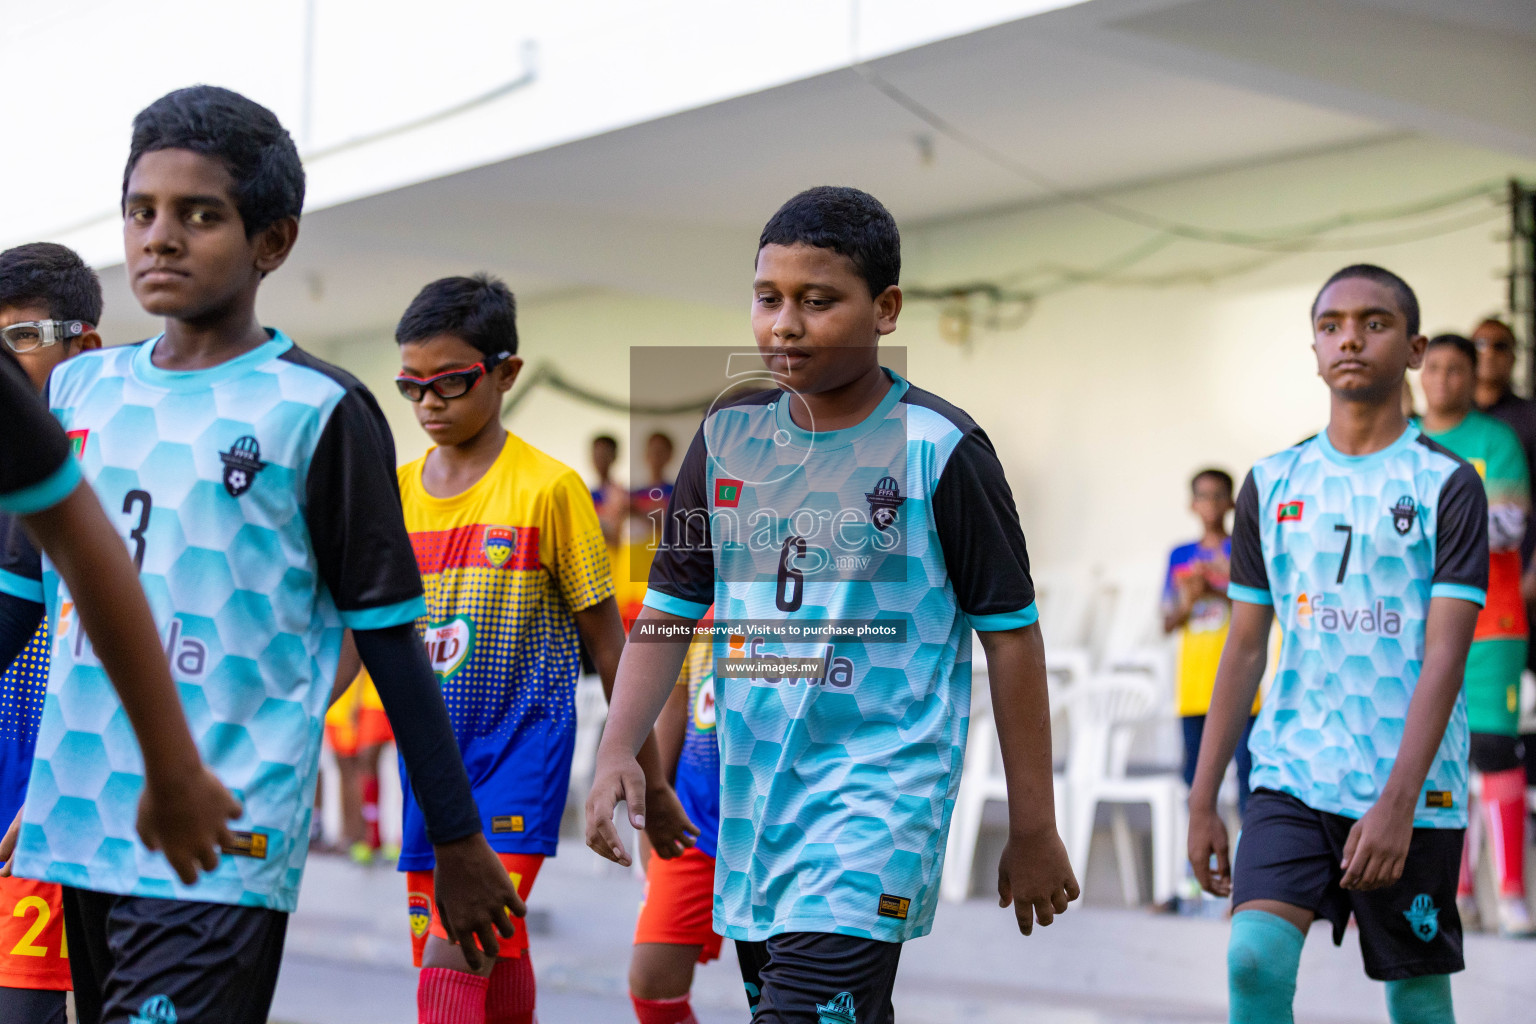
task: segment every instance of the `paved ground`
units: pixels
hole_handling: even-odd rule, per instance
[[[982,899],[940,907],[934,932],[906,948],[895,1002],[902,1024],[1139,1024],[1225,1021],[1225,922],[1092,906],[1076,908],[1049,929],[1025,940],[1014,928],[1011,914]],[[411,1024],[415,1017],[402,879],[387,868],[359,869],[337,858],[313,858],[292,927],[273,1017],[288,1024]],[[542,1024],[632,1021],[624,981],[640,883],[618,868],[603,866],[574,843],[563,856],[547,863],[533,894],[531,928]],[[1484,936],[1468,937],[1468,971],[1454,980],[1459,1024],[1492,1024],[1531,1019],[1536,1002],[1536,943],[1515,943]],[[1296,1016],[1310,1024],[1375,1024],[1386,1018],[1380,987],[1364,978],[1353,933],[1335,950],[1320,929],[1311,935],[1304,954]],[[700,969],[694,1002],[702,1024],[743,1024],[746,1015],[729,943],[725,961]]]

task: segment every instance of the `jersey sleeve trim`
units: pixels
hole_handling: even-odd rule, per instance
[[[701,619],[709,609],[710,604],[691,601],[660,591],[653,586],[648,588],[643,602],[644,606],[666,613],[695,620]]]
[[[1467,585],[1452,583],[1436,583],[1431,586],[1430,598],[1443,597],[1467,601],[1482,608],[1486,603],[1486,590]]]
[[[0,592],[20,599],[38,603],[44,603],[44,592],[41,580],[32,579],[4,570],[0,570]]]
[[[427,606],[423,595],[413,598],[380,607],[350,611],[340,610],[340,616],[344,625],[353,630],[378,630],[413,622],[427,614]]]
[[[968,616],[971,627],[978,632],[992,632],[1003,631],[1026,627],[1034,624],[1040,619],[1036,603],[1032,601],[1027,607],[1014,612],[972,615]]]
[[[1228,600],[1269,607],[1273,607],[1273,596],[1269,591],[1232,582],[1229,582],[1227,596]]]
[[[59,467],[38,483],[23,488],[0,496],[0,510],[16,515],[27,515],[43,511],[58,505],[72,493],[82,480],[77,460],[72,457],[67,457]]]

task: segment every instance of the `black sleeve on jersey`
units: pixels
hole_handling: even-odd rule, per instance
[[[391,434],[373,395],[360,385],[350,388],[331,413],[314,451],[307,476],[305,514],[320,575],[342,614],[386,607],[419,598],[424,593],[420,573],[403,517]]]
[[[41,554],[19,518],[0,513],[0,570],[25,580],[37,583],[40,588],[42,577]]]
[[[707,486],[708,453],[702,425],[692,441],[680,467],[669,502],[663,527],[661,549],[656,553],[649,576],[649,587],[671,596],[708,606],[714,603],[715,567],[709,516],[711,510]]]
[[[1258,494],[1252,470],[1246,477],[1236,500],[1230,558],[1230,581],[1239,585],[1268,593],[1270,586],[1262,548]]]
[[[930,496],[932,515],[959,607],[970,617],[1020,612],[1034,603],[1035,595],[1024,536],[1012,494],[994,448],[980,427],[968,431],[951,453]]]
[[[57,472],[70,456],[69,444],[62,429],[34,388],[31,382],[8,349],[0,345],[0,495],[12,494],[41,483]]]
[[[1442,486],[1436,510],[1436,561],[1433,582],[1465,585],[1486,591],[1489,577],[1489,545],[1487,531],[1488,510],[1486,493],[1478,473],[1472,465],[1463,463],[1451,475]]]
[[[409,723],[409,727],[395,729],[395,742],[404,762],[411,788],[422,811],[429,842],[439,846],[481,832],[482,825],[444,700],[414,623],[407,623],[378,630],[355,630],[353,634],[359,654],[372,679],[391,723]]]
[[[44,615],[44,605],[5,593],[0,593],[0,673],[12,664],[36,634]]]

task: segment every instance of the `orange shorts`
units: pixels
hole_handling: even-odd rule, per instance
[[[407,875],[409,921],[415,967],[421,967],[428,934],[445,940],[449,938],[440,920],[434,897],[434,877],[432,871],[409,871]],[[526,901],[544,860],[544,855],[498,853],[501,863],[508,872],[520,897]],[[498,955],[505,958],[522,956],[529,947],[526,926],[517,918],[513,916],[514,933],[511,938],[499,938]]]
[[[71,989],[70,966],[65,938],[60,886],[18,877],[0,878],[0,986],[23,989],[66,991]]]
[[[393,732],[376,689],[369,675],[364,670],[348,687],[325,714],[325,732],[327,741],[337,757],[354,757],[362,750],[393,741]]]
[[[712,917],[715,859],[692,847],[678,857],[668,860],[653,855],[647,864],[645,895],[640,907],[634,942],[702,946],[697,962],[706,963],[719,957],[723,938],[713,930]]]

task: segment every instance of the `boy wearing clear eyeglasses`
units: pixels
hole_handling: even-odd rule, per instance
[[[438,676],[488,839],[525,900],[545,857],[555,855],[574,747],[579,640],[591,654],[608,693],[624,642],[604,537],[588,487],[576,472],[505,429],[500,416],[503,397],[519,374],[515,299],[503,282],[481,274],[440,279],[426,286],[409,305],[396,330],[402,369],[395,383],[435,446],[398,472],[405,517],[425,585],[428,613],[419,623]],[[408,907],[418,979],[418,1020],[424,1024],[532,1024],[536,990],[526,928],[519,924],[493,961],[476,970],[449,941],[436,915],[432,889],[433,851],[407,780],[400,870],[407,873]],[[647,831],[659,856],[674,857],[692,845],[696,834],[665,777],[652,739],[642,753],[653,796]]]

